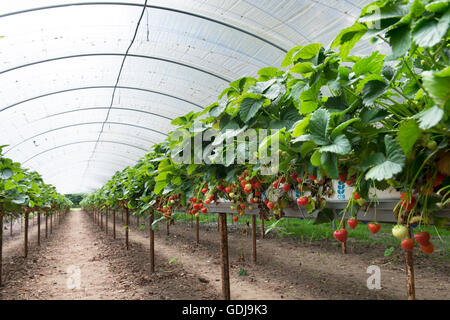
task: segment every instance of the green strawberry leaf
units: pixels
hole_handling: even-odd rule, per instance
[[[444,114],[444,110],[443,110],[437,106],[434,106],[430,108],[422,111],[414,116],[413,118],[418,119],[419,123],[419,127],[424,130],[430,129],[431,128],[437,125],[441,120]]]
[[[398,141],[403,151],[406,155],[410,154],[415,143],[420,136],[421,135],[421,131],[416,121],[411,119],[401,123],[399,127],[398,136]]]
[[[263,99],[258,100],[251,98],[246,98],[241,102],[240,111],[240,117],[243,122],[247,122],[254,117],[259,110],[260,110],[263,105],[264,101]]]
[[[384,140],[386,149],[386,155],[383,160],[383,161],[378,164],[370,169],[365,176],[366,180],[370,179],[379,181],[386,179],[390,179],[396,174],[401,172],[404,166],[405,162],[405,157],[399,144],[390,136],[386,135]]]
[[[329,123],[330,115],[328,111],[324,109],[319,109],[314,112],[309,122],[309,128],[311,133],[310,137],[312,141],[319,145],[328,145],[329,141],[327,135],[328,127]]]
[[[363,89],[362,92],[363,98],[363,102],[366,106],[370,106],[373,105],[375,100],[379,97],[385,93],[388,86],[385,82],[378,80],[371,80],[365,84]]]
[[[424,47],[431,47],[439,43],[446,34],[449,28],[450,22],[450,10],[447,11],[438,22],[434,17],[426,17],[419,20],[415,25],[412,31],[412,38],[415,43],[419,46]]]
[[[325,152],[328,152],[341,155],[345,155],[351,152],[351,146],[349,141],[346,136],[342,134],[342,135],[337,136],[334,140],[332,144],[325,146],[324,146],[319,149],[321,153]]]
[[[442,107],[450,100],[450,67],[438,72],[427,71],[422,73],[423,85],[437,104]]]

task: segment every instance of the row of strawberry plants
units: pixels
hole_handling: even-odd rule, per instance
[[[262,214],[280,217],[292,198],[288,191],[295,189],[299,195],[296,203],[310,213],[318,210],[320,215],[329,215],[324,209],[328,198],[334,194],[333,181],[340,180],[353,188],[345,210],[350,216],[350,227],[355,223],[357,212],[363,207],[377,202],[377,191],[402,192],[394,213],[399,225],[393,235],[406,238],[404,226],[416,223],[431,223],[432,212],[441,210],[448,205],[450,192],[449,181],[450,168],[449,137],[450,56],[449,35],[450,8],[448,2],[423,0],[405,1],[384,0],[373,3],[362,10],[361,15],[354,25],[341,31],[329,49],[318,43],[295,47],[287,53],[280,69],[272,67],[260,69],[257,78],[245,77],[232,82],[219,97],[219,101],[196,113],[192,112],[174,120],[171,124],[190,133],[181,140],[173,133],[167,140],[153,147],[153,151],[135,165],[119,172],[102,188],[85,200],[85,205],[127,206],[133,210],[157,212],[168,218],[177,205],[186,206],[191,214],[208,212],[204,205],[222,199],[233,202],[232,208],[242,215],[247,206],[261,207]],[[254,129],[256,133],[268,128],[280,130],[264,139],[259,147],[278,141],[280,162],[274,175],[260,174],[266,163],[236,164],[237,159],[250,156],[249,146],[235,141],[223,144],[217,143],[236,137],[247,129]],[[212,142],[201,140],[203,149],[210,151],[201,164],[195,164],[193,154],[190,165],[173,161],[187,140],[194,141],[211,129],[217,134]],[[352,48],[365,37],[389,50],[388,56],[375,51],[369,57],[352,55]],[[228,152],[235,155],[222,163],[217,160]],[[434,218],[433,222],[441,227],[445,225],[445,219]],[[370,229],[375,232],[378,227],[375,220]],[[342,228],[345,214],[339,222]]]
[[[2,282],[2,267],[3,221],[6,216],[11,222],[14,217],[24,217],[25,221],[25,246],[24,255],[27,256],[28,250],[28,218],[35,213],[38,214],[38,220],[42,212],[47,219],[56,213],[68,210],[72,205],[71,201],[64,196],[56,192],[56,187],[44,183],[42,177],[37,173],[24,168],[18,163],[10,159],[3,156],[2,149],[6,146],[0,146],[0,286]]]

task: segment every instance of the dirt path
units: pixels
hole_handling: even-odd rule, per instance
[[[138,265],[133,264],[133,255],[143,256],[143,251],[139,252],[137,244],[132,252],[125,252],[121,243],[104,236],[92,222],[87,214],[80,212],[70,212],[48,241],[44,241],[40,248],[35,247],[27,260],[17,256],[9,257],[10,275],[7,283],[0,291],[0,299],[122,299],[180,299],[190,296],[194,299],[206,298],[211,295],[215,297],[213,292],[208,292],[208,285],[191,276],[187,276],[181,267],[175,264],[150,277],[144,275],[146,270],[137,270]]]
[[[230,271],[231,291],[232,299],[406,299],[404,260],[402,251],[398,250],[397,256],[385,258],[383,254],[385,248],[379,245],[365,246],[349,241],[348,247],[349,253],[344,256],[334,241],[300,243],[299,239],[266,239],[257,241],[258,251],[258,261],[256,265],[251,262],[251,239],[242,235],[237,226],[229,226]],[[165,226],[156,233],[155,250],[169,257],[177,257],[187,269],[194,270],[210,280],[216,290],[220,293],[220,268],[218,264],[219,254],[219,238],[215,225],[201,225],[200,234],[200,246],[195,246],[195,229],[190,229],[188,223],[178,223],[170,228],[170,237],[165,236]],[[416,295],[418,299],[450,299],[450,265],[443,263],[439,263],[425,258],[416,249]],[[368,274],[366,269],[372,265],[379,266],[381,274],[381,290],[368,290],[367,285]],[[129,237],[135,242],[148,247],[148,232],[133,227]],[[238,271],[243,268],[249,276],[239,276]],[[246,261],[240,261],[241,252]]]
[[[62,221],[60,225],[56,223],[52,234],[47,240],[43,240],[40,248],[36,247],[36,229],[32,229],[30,255],[26,260],[22,256],[23,236],[9,240],[5,247],[5,266],[8,274],[6,285],[0,289],[0,299],[220,299],[221,288],[219,258],[219,238],[215,224],[200,226],[200,245],[195,245],[195,233],[188,223],[177,222],[170,230],[170,236],[166,236],[165,226],[155,232],[156,273],[149,275],[149,250],[148,228],[141,230],[134,225],[130,229],[130,250],[125,250],[123,223],[117,218],[117,240],[112,238],[112,224],[110,219],[108,236],[85,212],[71,212]],[[251,263],[251,239],[241,233],[242,225],[229,225],[229,236],[231,295],[232,299],[405,299],[405,274],[402,256],[383,258],[384,247],[376,246],[368,247],[349,241],[348,246],[349,254],[343,256],[335,242],[329,241],[303,243],[297,239],[278,238],[258,240],[258,263]],[[449,299],[450,285],[450,266],[425,259],[416,252],[416,290],[418,299]],[[365,284],[369,276],[366,272],[368,265],[378,265],[381,271],[381,290],[369,290]],[[79,271],[80,281],[78,289],[76,277]],[[238,275],[243,269],[248,275]]]

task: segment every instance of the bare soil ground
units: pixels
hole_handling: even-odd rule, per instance
[[[23,239],[18,237],[5,245],[4,260],[6,279],[5,285],[0,288],[0,299],[120,299],[184,299],[188,297],[192,299],[215,299],[219,297],[208,284],[199,280],[195,275],[186,273],[180,264],[166,264],[158,268],[158,272],[149,277],[146,268],[148,254],[140,244],[133,244],[133,249],[127,252],[123,247],[122,241],[113,239],[101,232],[88,215],[82,212],[71,212],[62,221],[61,225],[55,226],[53,233],[47,241],[43,240],[40,248],[32,244],[29,257],[25,260],[22,256]],[[35,228],[30,233],[30,242],[34,244],[37,238],[37,232]],[[80,287],[76,287],[76,279],[78,269],[80,277]],[[160,256],[156,255],[157,260],[163,260]]]
[[[32,244],[29,259],[21,259],[21,239],[8,240],[5,247],[7,282],[0,290],[0,299],[220,299],[221,290],[219,256],[219,237],[216,225],[200,225],[200,245],[195,245],[195,229],[191,229],[188,223],[177,222],[170,227],[170,235],[166,237],[166,229],[164,223],[155,233],[156,274],[149,275],[148,251],[149,245],[148,228],[141,230],[134,225],[130,229],[130,251],[125,251],[123,223],[117,218],[117,239],[112,239],[112,218],[109,222],[109,235],[99,228],[85,212],[71,212],[55,229],[52,236],[38,248]],[[258,229],[258,260],[256,264],[251,263],[251,237],[242,235],[242,225],[229,225],[231,299],[406,299],[406,285],[404,261],[402,256],[384,258],[384,247],[378,245],[370,246],[349,242],[347,255],[343,255],[334,241],[307,242],[303,244],[299,239],[285,238],[260,239]],[[450,299],[450,266],[444,262],[440,264],[424,258],[417,251],[415,256],[416,286],[417,299]],[[366,268],[371,265],[378,265],[381,271],[381,290],[369,290],[365,284],[369,276]],[[80,267],[81,283],[80,289],[67,288],[68,279],[73,276],[67,268],[71,266]],[[34,228],[30,237],[31,244],[36,242]],[[247,275],[238,275],[244,269]]]

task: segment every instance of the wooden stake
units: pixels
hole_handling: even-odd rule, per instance
[[[154,220],[153,213],[150,215],[149,222],[149,229],[150,247],[150,273],[154,273],[155,271],[155,267],[154,248],[154,231],[152,225]]]
[[[228,246],[227,225],[227,220],[226,213],[219,213],[218,219],[220,234],[220,260],[222,279],[222,296],[223,300],[230,300],[230,289],[229,266]]]
[[[129,211],[128,206],[125,207],[126,213],[126,250],[129,250]]]
[[[257,255],[256,240],[256,216],[254,215],[251,216],[252,230],[252,251],[253,263],[256,263],[257,259]]]
[[[116,239],[116,212],[117,211],[113,210],[113,238]]]
[[[27,258],[28,254],[28,230],[29,218],[29,214],[28,210],[25,214],[25,226],[24,243],[24,257]]]
[[[199,216],[196,216],[196,243],[198,246],[199,242]]]
[[[2,212],[0,212],[0,286],[2,286],[2,262],[3,244],[3,219],[4,213]]]
[[[38,246],[40,246],[40,242],[41,232],[40,228],[41,222],[41,216],[39,211],[38,213],[38,219],[37,217],[38,223]]]
[[[263,216],[261,214],[261,239],[264,239],[265,235],[265,229],[264,224],[265,224]]]
[[[405,251],[406,272],[407,274],[407,290],[408,300],[415,300],[415,287],[414,270],[413,251]],[[410,239],[412,236],[411,228],[409,225],[408,227],[408,232]]]

